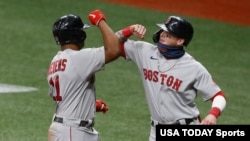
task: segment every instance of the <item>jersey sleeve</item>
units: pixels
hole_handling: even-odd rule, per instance
[[[200,64],[198,65],[200,66],[197,72],[197,76],[196,81],[194,84],[194,86],[202,95],[203,100],[206,101],[213,97],[215,94],[221,91],[221,89],[213,79],[212,76],[205,67]]]
[[[137,62],[137,60],[139,60],[145,57],[145,53],[147,53],[147,49],[150,49],[151,45],[145,42],[141,41],[127,40],[124,44],[123,49],[122,47],[123,53],[123,57],[127,60],[134,60],[132,61]]]

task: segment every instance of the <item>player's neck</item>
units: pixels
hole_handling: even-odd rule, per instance
[[[61,48],[62,51],[67,49],[78,50],[79,50],[79,47],[75,44],[64,44],[66,45],[62,45]]]

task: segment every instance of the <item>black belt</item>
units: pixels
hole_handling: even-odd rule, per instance
[[[84,127],[89,127],[87,128],[92,127],[94,126],[94,122],[90,123],[87,121],[81,120],[79,126]],[[53,121],[55,122],[62,123],[63,123],[63,118],[59,117],[57,117],[55,116]]]
[[[181,119],[185,121],[185,125],[188,125],[192,122],[198,119],[196,118],[188,118],[184,119]],[[158,123],[157,125],[184,125],[180,123],[178,119],[177,121],[169,124],[164,124]],[[153,120],[151,122],[152,127],[153,126],[155,126],[156,125]]]

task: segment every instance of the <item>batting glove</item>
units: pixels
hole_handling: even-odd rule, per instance
[[[88,16],[89,20],[93,25],[97,25],[98,26],[100,21],[103,20],[107,21],[106,20],[106,16],[105,18],[104,12],[103,14],[100,10],[96,9],[98,10],[91,11]]]
[[[97,112],[101,112],[106,113],[109,109],[107,105],[103,100],[99,99],[100,100],[96,100],[96,110]]]

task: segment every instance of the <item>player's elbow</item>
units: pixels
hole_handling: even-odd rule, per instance
[[[105,52],[105,64],[109,63],[109,62],[113,61],[118,58],[121,54],[121,50],[117,47],[117,48],[110,50],[111,49],[106,49]]]

